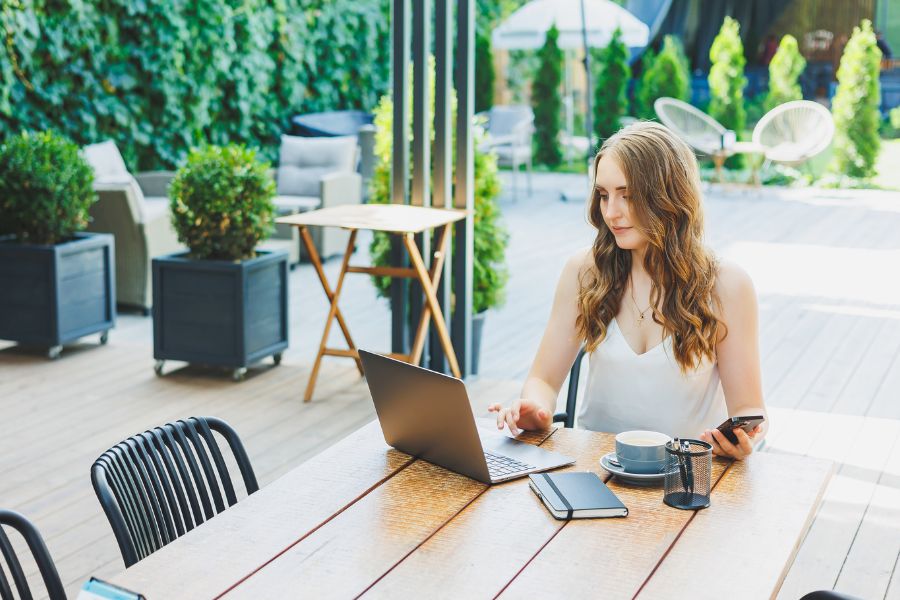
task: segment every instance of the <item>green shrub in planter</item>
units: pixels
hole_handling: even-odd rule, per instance
[[[192,258],[236,261],[253,257],[256,245],[270,234],[273,227],[274,211],[273,199],[276,193],[276,185],[268,172],[270,164],[257,160],[256,151],[237,145],[207,146],[191,151],[184,166],[178,170],[169,190],[173,225],[180,241],[190,248]]]
[[[191,252],[153,258],[153,305],[155,370],[161,376],[166,359],[232,368],[235,380],[243,378],[248,366],[268,356],[273,356],[276,364],[280,363],[282,351],[288,346],[288,254],[283,251],[255,251],[255,246],[269,234],[273,224],[275,184],[268,171],[269,165],[258,160],[254,151],[235,144],[223,147],[209,146],[191,150],[185,165],[179,169],[169,189],[173,224],[180,239]]]
[[[113,235],[81,233],[88,221],[88,209],[96,197],[92,188],[93,171],[72,142],[52,132],[25,133],[9,138],[0,148],[0,338],[29,345],[46,347],[51,358],[58,357],[64,344],[90,334],[100,332],[102,344],[106,342],[108,330],[115,326],[114,244]]]
[[[89,206],[97,199],[92,187],[94,171],[80,154],[78,145],[52,131],[38,133],[25,133],[9,138],[0,149],[0,234],[13,234],[19,242],[27,244],[55,244],[71,238],[74,234],[87,226]]]

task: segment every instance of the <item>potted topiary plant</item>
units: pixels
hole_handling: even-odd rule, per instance
[[[508,241],[508,233],[500,221],[500,211],[498,199],[500,187],[495,154],[478,150],[483,132],[480,127],[476,127],[474,143],[474,224],[473,306],[472,357],[471,366],[473,374],[478,374],[482,333],[487,309],[502,305],[508,274],[505,265],[505,252]],[[375,111],[376,138],[375,147],[377,162],[370,186],[369,203],[389,203],[390,199],[393,103],[390,96],[386,95],[381,100]],[[381,266],[389,265],[391,260],[391,243],[388,235],[376,232],[370,247],[370,253],[373,264]],[[379,296],[389,297],[391,278],[372,276]],[[455,104],[455,94],[450,101]]]
[[[81,232],[87,224],[89,207],[97,199],[92,188],[93,172],[74,143],[52,132],[22,134],[9,138],[0,148],[0,338],[34,346],[47,347],[50,359],[58,357],[64,344],[86,335],[101,332],[101,343],[106,343],[109,329],[115,326],[114,242],[113,235]]]
[[[236,145],[212,146],[191,150],[185,165],[177,171],[169,190],[173,225],[180,240],[190,251],[153,259],[152,270],[155,371],[161,376],[165,360],[178,360],[233,369],[233,379],[242,379],[249,365],[271,354],[277,366],[288,343],[287,295],[288,253],[283,251],[260,251],[255,248],[271,231],[273,225],[275,185],[268,173],[269,165],[257,160],[255,151]]]

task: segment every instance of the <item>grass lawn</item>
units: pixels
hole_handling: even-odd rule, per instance
[[[876,166],[877,174],[873,181],[878,187],[889,189],[896,189],[900,190],[900,139],[887,140],[883,139],[878,161]]]

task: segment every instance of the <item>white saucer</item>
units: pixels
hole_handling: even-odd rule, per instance
[[[615,458],[615,452],[609,452],[600,459],[600,464],[602,468],[622,481],[634,485],[641,485],[648,486],[662,483],[665,477],[665,473],[647,474],[631,473],[627,472],[620,466],[616,466],[610,463],[610,458]]]

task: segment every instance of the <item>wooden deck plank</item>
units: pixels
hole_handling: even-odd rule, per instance
[[[779,598],[784,600],[795,599],[815,589],[830,589],[834,586],[875,490],[877,480],[886,464],[895,441],[900,433],[900,421],[865,418],[853,437],[847,439],[838,434],[822,441],[833,447],[844,445],[846,449],[840,456],[841,466],[826,490],[822,504],[795,560],[794,567],[787,576]]]
[[[895,439],[889,458],[879,478],[849,552],[841,568],[835,587],[838,591],[862,598],[885,597],[900,551],[900,443]]]

